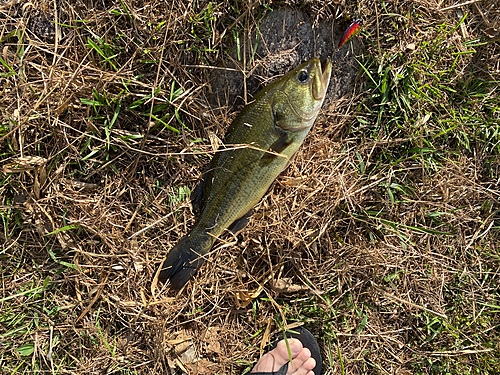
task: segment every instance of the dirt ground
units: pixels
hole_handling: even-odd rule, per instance
[[[0,157],[0,263],[2,290],[0,297],[0,367],[5,373],[118,374],[239,374],[249,371],[274,332],[303,324],[315,334],[322,350],[324,374],[496,374],[500,365],[500,187],[500,10],[490,1],[439,1],[390,2],[358,1],[211,1],[59,0],[32,2],[0,1],[1,90]],[[152,282],[158,263],[195,222],[189,197],[235,114],[268,82],[313,56],[333,58],[334,68],[327,101],[298,155],[257,206],[248,226],[236,236],[226,234],[216,243],[203,267],[179,294]],[[335,48],[345,28],[358,17],[364,20],[362,31],[337,52]]]

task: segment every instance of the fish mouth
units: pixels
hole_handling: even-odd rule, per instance
[[[313,82],[313,86],[312,91],[313,95],[316,100],[320,100],[324,99],[329,83],[330,79],[332,66],[332,62],[330,58],[327,58],[321,61],[317,58],[315,62],[318,73],[318,79]]]

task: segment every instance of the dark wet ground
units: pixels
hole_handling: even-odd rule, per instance
[[[268,79],[287,72],[305,61],[314,57],[324,58],[329,57],[333,59],[333,69],[329,88],[323,109],[328,108],[331,101],[340,98],[353,90],[356,73],[359,68],[354,56],[359,55],[363,48],[356,37],[352,38],[338,52],[336,47],[343,33],[349,24],[338,24],[322,22],[314,26],[310,19],[299,10],[292,10],[288,8],[281,8],[268,13],[262,20],[257,31],[252,34],[250,43],[243,47],[243,37],[240,35],[240,59],[238,56],[236,43],[232,48],[231,59],[227,59],[225,66],[239,71],[216,69],[212,75],[212,86],[213,94],[211,101],[212,107],[234,106],[239,107],[244,104],[244,77],[242,70],[246,62],[247,80],[246,78],[247,102],[264,85]],[[246,52],[246,61],[243,57],[244,48]]]

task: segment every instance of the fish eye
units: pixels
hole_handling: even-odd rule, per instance
[[[297,80],[302,83],[304,83],[308,80],[309,76],[307,72],[306,71],[302,71],[298,73]]]

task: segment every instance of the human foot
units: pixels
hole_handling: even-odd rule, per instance
[[[289,355],[286,344],[284,340],[279,341],[276,347],[262,356],[250,373],[265,373],[272,374],[279,371],[284,365],[288,365],[287,370],[283,369],[279,374],[288,375],[314,375],[313,369],[316,367],[316,360],[311,356],[311,352],[308,348],[304,348],[302,342],[294,338],[289,338],[288,342],[292,359],[291,365],[290,362]]]

